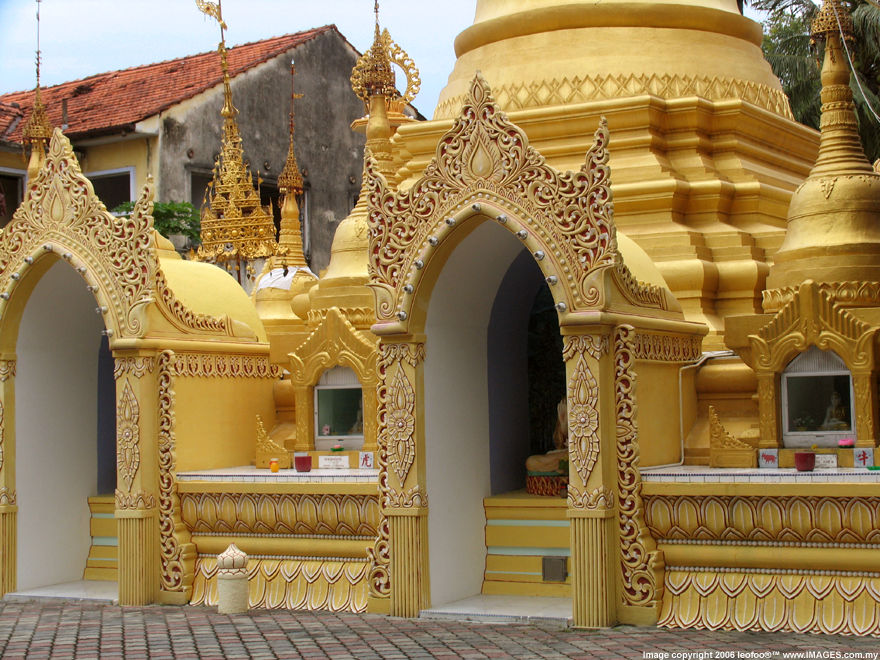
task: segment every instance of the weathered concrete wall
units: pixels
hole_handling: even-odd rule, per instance
[[[337,31],[329,31],[233,79],[232,90],[234,103],[239,111],[239,123],[245,155],[255,174],[258,169],[266,183],[274,185],[286,159],[288,140],[288,116],[290,101],[290,65],[292,58],[296,64],[296,92],[305,95],[296,101],[295,151],[308,191],[308,212],[310,239],[310,264],[316,273],[327,267],[333,236],[337,225],[351,210],[360,187],[364,138],[350,130],[351,122],[364,114],[363,105],[351,90],[349,79],[358,54]],[[222,85],[164,112],[160,132],[160,168],[157,198],[162,201],[191,200],[191,172],[209,173],[220,149],[222,125]]]

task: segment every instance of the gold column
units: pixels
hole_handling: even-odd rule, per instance
[[[568,515],[570,523],[571,577],[573,623],[577,627],[606,627],[615,624],[616,585],[613,570],[616,555],[614,525],[615,447],[614,382],[607,334],[565,335],[563,355],[566,365],[569,442],[569,480]],[[598,327],[599,332],[608,331]]]
[[[142,605],[157,602],[159,590],[159,549],[157,495],[158,487],[157,425],[157,416],[149,412],[156,410],[157,377],[155,356],[116,352],[114,374],[116,381],[117,418],[117,488],[115,496],[115,516],[117,520],[119,602],[123,605]]]
[[[777,375],[772,372],[759,371],[757,374],[758,386],[759,423],[760,431],[759,448],[775,448],[779,446],[777,413]]]
[[[875,412],[878,408],[878,399],[872,371],[854,371],[852,373],[854,395],[855,399],[854,406],[855,412],[854,429],[856,433],[856,447],[876,447],[878,432],[878,421]]]
[[[314,422],[314,388],[303,385],[295,385],[294,391],[296,418],[296,436],[293,449],[300,452],[314,450],[314,439],[315,435]]]
[[[0,357],[0,596],[6,593],[15,591],[17,582],[17,508],[15,482],[15,465],[14,380],[16,363],[14,355]]]
[[[423,378],[424,344],[408,338],[400,343],[381,342],[379,348],[378,427],[378,442],[386,457],[380,476],[383,499],[383,511],[389,522],[390,576],[390,615],[414,618],[428,605],[430,592],[427,547],[427,520],[428,506],[425,485]]]

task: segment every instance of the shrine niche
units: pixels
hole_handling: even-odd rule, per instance
[[[345,449],[376,450],[376,389],[377,381],[375,340],[369,332],[357,330],[336,307],[329,309],[320,323],[290,357],[290,370],[296,410],[296,435],[292,449],[299,451],[315,451],[317,438],[341,440]],[[322,418],[319,403],[325,401],[324,413],[331,415],[326,419]],[[334,417],[330,412],[335,404],[340,414]],[[335,369],[336,378],[328,376]],[[319,444],[321,449],[331,449]],[[280,443],[285,439],[277,438]]]
[[[841,439],[854,436],[856,447],[875,447],[877,437],[877,393],[875,381],[875,339],[878,327],[872,309],[846,307],[813,281],[808,280],[799,287],[789,302],[774,315],[729,319],[728,342],[755,371],[758,383],[760,447],[836,447]]]
[[[570,584],[552,593],[570,595],[576,626],[601,626],[622,620],[644,624],[657,620],[662,592],[663,561],[644,524],[638,467],[680,459],[678,429],[662,423],[665,394],[677,390],[679,367],[698,358],[705,325],[685,322],[680,307],[658,276],[648,285],[628,267],[613,220],[608,147],[610,135],[603,118],[579,171],[559,173],[529,143],[528,136],[497,108],[487,82],[477,73],[459,118],[442,138],[423,176],[405,189],[397,189],[369,164],[370,284],[376,294],[376,323],[371,330],[379,337],[378,384],[378,442],[383,511],[388,521],[388,583],[370,590],[373,600],[390,599],[383,611],[406,617],[472,588],[462,575],[495,571],[482,509],[495,497],[478,485],[488,483],[485,421],[493,413],[481,383],[488,382],[486,309],[500,303],[505,271],[520,256],[531,258],[549,288],[562,337],[566,398],[565,415],[569,429],[567,453],[545,457],[567,482],[567,499],[556,498],[572,533],[557,541],[561,555],[570,553]],[[521,586],[484,583],[481,593],[520,593]],[[450,486],[448,470],[462,470],[467,463],[467,475]],[[647,447],[639,444],[640,423],[653,441]],[[456,465],[443,463],[446,456],[465,457]],[[443,544],[447,538],[461,540],[456,550]],[[543,496],[516,492],[515,498]],[[627,241],[633,255],[639,248]]]

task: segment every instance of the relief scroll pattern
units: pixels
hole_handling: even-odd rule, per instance
[[[621,565],[623,581],[622,596],[625,604],[636,606],[655,606],[662,595],[662,555],[658,550],[645,522],[641,490],[642,486],[639,471],[639,451],[636,419],[635,381],[633,339],[636,331],[630,326],[624,325],[616,327],[614,334],[615,390],[617,428],[617,452],[619,507],[618,521],[621,550]]]
[[[130,383],[126,379],[117,406],[117,474],[125,483],[126,491],[130,491],[140,464],[140,433],[139,429],[140,407]]]

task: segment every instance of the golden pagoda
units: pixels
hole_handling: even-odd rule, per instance
[[[238,112],[233,105],[224,34],[226,25],[222,18],[221,4],[195,0],[199,9],[219,22],[221,38],[218,48],[223,75],[224,103],[221,111],[224,121],[221,151],[214,168],[213,180],[209,187],[202,210],[201,229],[201,244],[197,253],[198,260],[222,265],[243,284],[255,276],[254,260],[274,256],[277,247],[273,217],[269,210],[261,205],[259,193],[254,187],[253,178],[248,165],[244,162],[242,143],[236,119]]]

